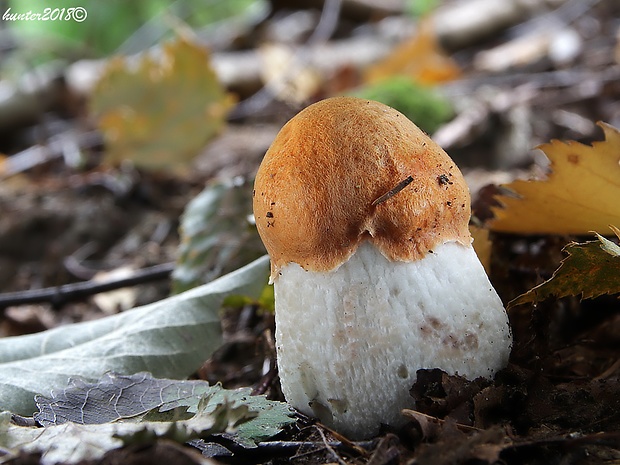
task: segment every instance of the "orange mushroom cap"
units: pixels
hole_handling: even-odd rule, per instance
[[[308,271],[328,271],[336,268],[352,255],[361,241],[368,240],[377,247],[387,259],[401,261],[414,261],[422,258],[438,244],[454,241],[467,245],[472,244],[468,226],[470,215],[470,194],[461,172],[448,155],[422,131],[401,113],[381,103],[352,97],[337,97],[320,101],[301,111],[282,128],[266,154],[256,175],[253,205],[258,231],[272,260],[272,279],[276,278],[279,269],[292,261]]]

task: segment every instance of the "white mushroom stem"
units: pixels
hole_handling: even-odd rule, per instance
[[[283,266],[275,282],[276,306],[276,338],[279,368],[284,394],[291,405],[307,415],[319,417],[322,422],[352,438],[365,438],[376,434],[381,423],[398,426],[403,423],[401,409],[414,406],[409,392],[416,379],[416,369],[437,368],[472,379],[482,376],[490,378],[507,364],[511,345],[511,336],[505,311],[472,247],[450,242],[437,246],[421,260],[407,262],[389,261],[369,241],[363,241],[349,259],[333,271],[321,272],[306,271],[294,263]]]

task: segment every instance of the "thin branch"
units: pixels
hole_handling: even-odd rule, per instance
[[[174,269],[175,263],[164,263],[136,271],[132,276],[120,279],[113,279],[100,282],[88,281],[47,288],[22,291],[0,294],[0,310],[10,306],[45,302],[50,303],[57,308],[69,302],[81,300],[92,295],[108,291],[168,278]]]
[[[257,453],[268,454],[282,456],[291,456],[296,458],[314,454],[320,451],[325,450],[327,445],[334,450],[344,449],[345,450],[351,450],[348,444],[340,441],[328,441],[327,443],[323,441],[291,441],[279,440],[259,442],[256,446],[250,449],[224,436],[216,435],[208,439],[198,439],[190,440],[188,444],[196,448],[202,452],[207,449],[208,445],[213,443],[222,447],[238,457],[242,457],[246,454],[250,454],[254,459]],[[368,440],[354,443],[360,450],[372,450],[376,445],[376,440]],[[303,449],[310,449],[309,452],[301,453],[298,452]],[[225,456],[215,454],[213,457]]]
[[[307,48],[299,47],[293,56],[290,63],[287,67],[287,71],[271,82],[269,86],[265,85],[257,92],[245,100],[239,103],[234,111],[234,118],[241,118],[258,113],[268,106],[274,99],[280,89],[284,88],[291,78],[297,74],[309,61],[309,53],[308,49],[325,42],[333,35],[340,19],[341,4],[342,0],[326,0],[323,7],[319,21],[311,36],[307,39],[306,44]]]
[[[324,441],[266,441],[257,443],[258,448],[263,450],[272,452],[285,451],[295,452],[302,448],[315,448],[319,449],[323,448],[326,444]],[[370,450],[375,446],[375,441],[371,440],[358,442],[354,443],[359,447]],[[340,441],[328,441],[327,443],[331,448],[339,449],[344,447],[348,449],[348,445]]]
[[[72,254],[63,260],[63,264],[66,270],[76,277],[83,280],[90,280],[96,275],[99,270],[97,270],[84,266],[82,262],[89,256],[97,251],[97,244],[94,242],[88,242]]]
[[[323,443],[325,447],[332,455],[337,461],[340,465],[347,465],[341,457],[337,454],[335,450],[330,444],[327,440],[324,433],[323,432],[320,427],[316,426],[316,429],[320,435],[322,439]]]
[[[73,155],[81,149],[89,149],[101,144],[102,140],[101,134],[96,131],[85,132],[76,134],[74,130],[69,130],[54,136],[43,145],[35,145],[13,155],[6,160],[4,168],[0,175],[0,181],[60,157],[64,155],[66,160],[74,160]]]
[[[401,191],[406,187],[413,182],[413,176],[409,176],[402,181],[389,191],[378,198],[371,203],[374,206],[381,204]]]

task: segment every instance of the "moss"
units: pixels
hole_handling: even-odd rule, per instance
[[[397,76],[359,89],[352,94],[358,97],[379,101],[396,109],[406,116],[425,132],[432,133],[453,116],[453,110],[450,102],[432,87],[419,84],[409,78],[402,76]]]

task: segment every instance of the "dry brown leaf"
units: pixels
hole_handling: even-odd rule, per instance
[[[0,154],[0,179],[2,179],[10,174],[9,170],[7,167],[8,163],[7,162],[8,158],[5,154]]]
[[[455,79],[461,74],[458,66],[440,47],[432,22],[430,20],[421,22],[418,32],[410,39],[397,46],[391,54],[368,70],[364,80],[369,83],[377,82],[398,75],[405,75],[420,83],[430,85]]]
[[[552,296],[559,298],[571,295],[579,295],[583,298],[591,298],[606,294],[615,294],[620,293],[620,246],[609,240],[597,234],[597,240],[581,244],[575,243],[568,244],[564,250],[568,253],[568,257],[562,261],[561,265],[554,273],[552,278],[537,286],[508,303],[508,308],[525,303],[542,301]],[[611,226],[612,230],[620,240],[620,229]]]
[[[489,237],[489,230],[472,225],[468,226],[473,239],[473,246],[479,259],[483,265],[488,275],[490,272],[490,267],[492,246],[492,242]]]
[[[403,416],[407,417],[408,419],[413,420],[418,424],[423,439],[436,438],[439,434],[445,422],[446,421],[414,410],[404,409],[402,412]]]
[[[605,141],[595,142],[590,146],[573,141],[566,142],[555,140],[540,147],[551,162],[551,172],[546,180],[528,181],[516,181],[505,186],[517,195],[498,197],[504,208],[493,208],[496,218],[491,223],[490,228],[495,231],[526,234],[589,234],[593,231],[607,231],[610,224],[620,224],[620,133],[616,128],[604,123],[599,123],[605,134]]]

